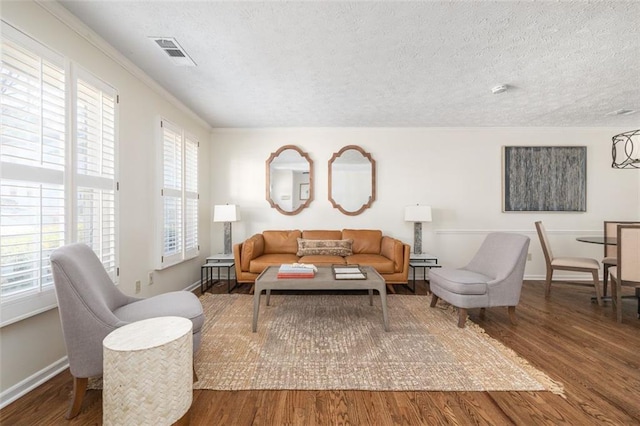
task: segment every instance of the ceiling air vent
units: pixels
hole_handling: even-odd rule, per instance
[[[195,63],[179,44],[175,38],[169,37],[148,37],[154,41],[156,45],[160,47],[164,53],[168,56],[174,65],[181,66],[189,66],[193,67],[197,65]]]

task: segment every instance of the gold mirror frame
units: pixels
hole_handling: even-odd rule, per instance
[[[270,203],[271,207],[285,215],[295,215],[299,213],[313,201],[313,162],[307,153],[303,151],[295,145],[286,145],[279,148],[276,152],[272,153],[266,161],[266,200]],[[309,177],[308,182],[300,183],[294,189],[292,184],[291,192],[288,196],[298,200],[300,203],[297,208],[290,210],[286,210],[278,203],[274,201],[271,192],[272,177],[271,172],[272,165],[280,156],[285,150],[292,150],[299,154],[302,159],[308,163],[308,171]],[[306,188],[301,185],[308,185]],[[306,199],[302,198],[304,196],[308,197]]]
[[[332,156],[328,163],[328,186],[329,200],[333,206],[346,215],[355,216],[360,214],[370,207],[376,198],[376,172],[375,161],[370,154],[365,151],[361,147],[354,145],[348,145],[343,148]],[[368,198],[359,209],[352,211],[347,210],[338,202],[334,199],[333,190],[333,163],[341,157],[345,152],[351,150],[357,151],[370,163],[371,169],[371,192],[368,196]]]

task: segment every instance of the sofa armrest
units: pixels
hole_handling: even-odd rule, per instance
[[[393,261],[394,263],[394,272],[402,272],[404,267],[404,244],[400,241],[394,238],[386,236],[383,236],[381,243],[381,255]]]
[[[234,260],[236,264],[236,271],[239,265],[241,271],[249,272],[250,266],[250,261],[264,254],[264,239],[262,234],[256,234],[238,245],[237,250],[234,246]]]

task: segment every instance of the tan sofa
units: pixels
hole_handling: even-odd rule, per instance
[[[379,230],[346,229],[342,230],[270,230],[254,235],[243,242],[234,246],[234,255],[236,275],[239,284],[254,283],[256,278],[266,267],[286,263],[304,263],[325,266],[336,264],[356,264],[374,267],[389,284],[406,284],[408,277],[410,247],[399,240],[386,236]]]

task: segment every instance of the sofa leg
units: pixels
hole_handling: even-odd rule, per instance
[[[458,324],[457,324],[459,328],[464,328],[465,326],[467,315],[467,309],[463,308],[458,308],[459,311]]]
[[[435,307],[439,298],[438,297],[438,296],[432,293],[432,297],[430,305],[430,307]]]
[[[518,321],[515,313],[516,307],[514,306],[509,306],[508,309],[509,318],[512,325],[517,325]]]
[[[394,294],[396,294],[396,292],[393,285],[387,284],[386,283],[387,288],[389,292],[389,293]]]
[[[66,419],[69,420],[75,417],[79,414],[81,409],[84,396],[85,395],[88,382],[88,378],[80,378],[73,376],[73,393],[71,402],[68,410],[65,416]]]
[[[482,307],[484,308],[480,308],[480,311],[479,316],[482,320],[483,319],[485,318],[486,308]]]

